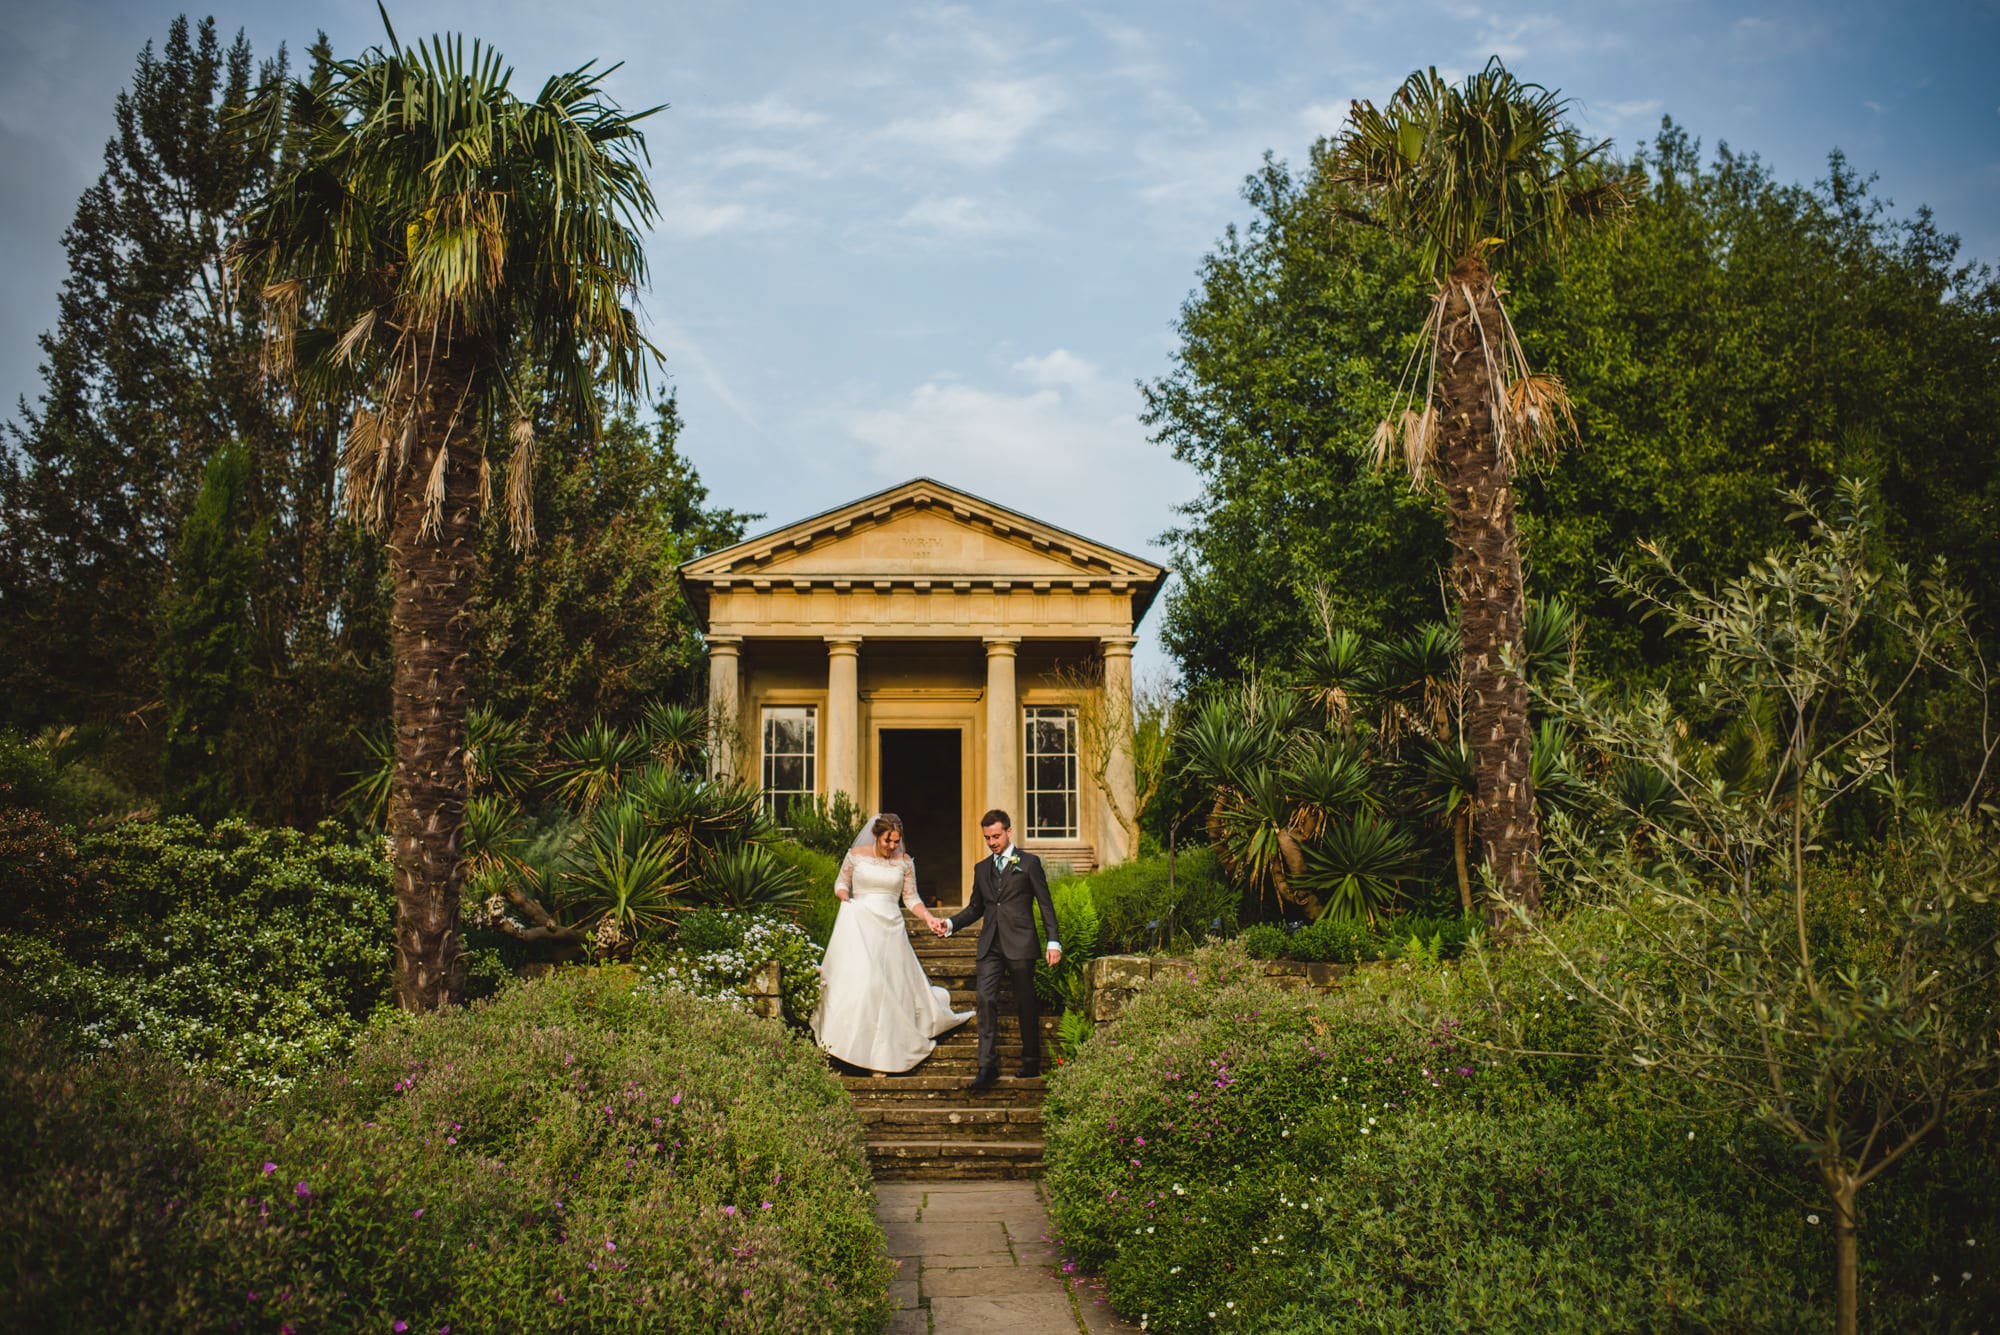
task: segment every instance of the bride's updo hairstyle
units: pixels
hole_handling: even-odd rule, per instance
[[[892,830],[902,832],[903,824],[899,816],[893,813],[884,812],[877,816],[871,827],[871,834],[878,838]]]

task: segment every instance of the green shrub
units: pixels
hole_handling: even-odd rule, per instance
[[[0,1126],[13,1134],[0,1217],[11,1318],[27,1330],[232,1329],[490,1331],[747,1329],[796,1332],[874,1328],[887,1319],[889,1277],[853,1108],[812,1047],[783,1029],[689,998],[637,992],[609,973],[575,969],[468,1010],[396,1022],[333,1071],[263,1104],[231,1104],[177,1076],[112,1057],[98,1066],[40,1071],[7,1039]]]
[[[90,763],[87,754],[96,748],[88,733],[74,728],[49,729],[39,738],[31,742],[12,729],[0,729],[0,808],[27,808],[38,810],[57,822],[79,824],[135,811],[142,803],[128,787]]]
[[[828,941],[840,902],[833,892],[842,858],[815,850],[792,841],[780,841],[767,846],[773,855],[798,870],[803,878],[803,888],[793,910],[799,924],[813,941],[823,947]]]
[[[1201,939],[1214,930],[1224,934],[1235,931],[1240,895],[1223,875],[1214,852],[1203,844],[1180,850],[1174,860],[1171,894],[1166,857],[1144,857],[1105,868],[1087,877],[1101,924],[1102,951],[1152,951],[1174,943]]]
[[[187,819],[129,823],[77,837],[74,872],[59,868],[54,852],[45,871],[75,905],[66,921],[51,921],[47,911],[12,910],[0,918],[13,926],[0,934],[0,967],[15,978],[29,1008],[70,1041],[104,1049],[127,1037],[209,1075],[275,1089],[347,1052],[371,1017],[391,1005],[392,896],[389,870],[376,843],[360,845],[330,824],[313,834],[226,821],[206,829]],[[8,894],[25,897],[42,893],[31,879],[10,884]]]
[[[779,914],[741,911],[702,910],[682,916],[675,945],[670,951],[643,947],[638,960],[643,987],[679,992],[740,1007],[748,1005],[744,987],[759,968],[774,960],[780,965],[780,990],[785,1018],[800,1027],[807,1025],[819,1002],[821,949],[798,924]]]
[[[1051,886],[1051,897],[1060,931],[1059,941],[1064,952],[1057,966],[1051,969],[1044,961],[1036,962],[1033,985],[1044,1004],[1061,1005],[1069,998],[1080,993],[1080,982],[1083,969],[1099,952],[1101,925],[1088,880],[1063,880]],[[1038,904],[1032,907],[1038,941],[1046,943],[1048,933]]]
[[[1239,939],[1251,958],[1259,960],[1275,960],[1285,958],[1291,941],[1283,927],[1270,923],[1258,923],[1246,928]]]
[[[1699,1114],[1698,1090],[1652,1088],[1657,1077],[1609,1055],[1588,1006],[1546,982],[1546,962],[1522,945],[1453,967],[1362,971],[1325,998],[1283,991],[1260,979],[1239,943],[1198,951],[1181,976],[1160,978],[1053,1075],[1044,1109],[1052,1222],[1074,1255],[1103,1274],[1119,1310],[1157,1330],[1553,1332],[1824,1329],[1831,1326],[1830,1214],[1797,1191],[1791,1152],[1750,1119]],[[1986,1256],[2000,1229],[2000,1153],[1990,1117],[1936,1142],[1876,1188],[1861,1279],[1871,1328],[1971,1331],[2000,1300],[2000,1273]],[[1523,1044],[1547,1055],[1509,1060],[1488,1047],[1496,1004],[1520,1016]],[[1588,919],[1561,930],[1566,949],[1597,953],[1607,924]]]
[[[788,802],[781,820],[793,841],[822,855],[832,857],[837,864],[859,835],[869,816],[844,792],[836,792],[831,798],[799,797]]]
[[[1375,929],[1366,921],[1325,914],[1292,935],[1288,941],[1286,954],[1289,958],[1313,962],[1353,963],[1378,958],[1380,943]]]

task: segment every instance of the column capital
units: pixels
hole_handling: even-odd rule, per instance
[[[1101,652],[1107,656],[1131,656],[1138,637],[1134,635],[1107,635],[1099,638]]]
[[[857,655],[862,642],[862,636],[829,635],[823,637],[830,655]]]
[[[983,641],[986,654],[989,658],[1001,656],[1013,656],[1021,642],[1019,636],[984,636]]]
[[[733,654],[739,651],[743,643],[743,637],[734,635],[709,635],[704,637],[705,646],[710,654],[724,653]]]

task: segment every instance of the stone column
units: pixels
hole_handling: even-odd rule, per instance
[[[712,776],[725,774],[740,775],[740,755],[744,750],[740,698],[740,638],[731,636],[708,636],[709,674],[710,772]]]
[[[828,700],[824,745],[825,768],[824,795],[829,798],[836,792],[843,792],[860,803],[858,659],[860,639],[827,637],[828,659]]]
[[[1102,706],[1105,712],[1104,742],[1115,747],[1107,758],[1106,779],[1107,849],[1102,861],[1109,863],[1137,856],[1136,781],[1130,744],[1134,720],[1131,658],[1135,636],[1106,636],[1100,642],[1103,669]]]
[[[1017,638],[989,637],[984,640],[987,669],[986,704],[986,758],[984,787],[979,814],[996,807],[1008,811],[1018,830],[1023,823],[1019,769],[1021,747],[1016,668]]]

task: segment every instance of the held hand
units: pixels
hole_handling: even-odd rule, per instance
[[[950,930],[949,920],[940,918],[931,920],[931,930],[940,937],[949,936]]]
[[[1045,958],[1047,964],[1051,969],[1057,966],[1061,958],[1062,953],[1059,948],[1051,946],[1046,951]]]
[[[836,885],[835,892],[836,896],[840,901],[844,902],[849,899],[850,892],[845,888]]]

